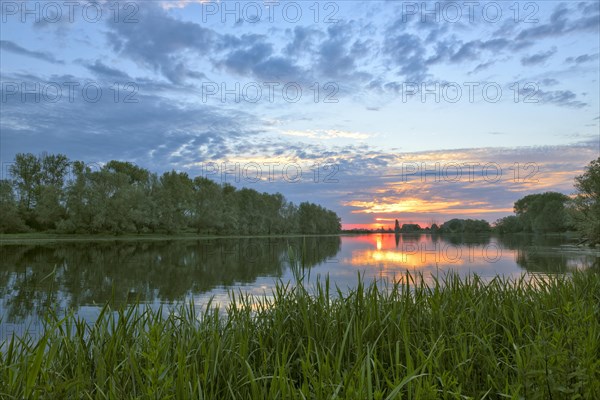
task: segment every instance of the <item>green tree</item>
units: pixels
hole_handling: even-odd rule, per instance
[[[147,183],[150,176],[150,172],[130,162],[127,162],[112,160],[105,165],[104,169],[113,173],[120,173],[126,175],[128,178],[129,184],[134,185],[144,185]]]
[[[89,174],[91,174],[90,168],[80,161],[74,161],[72,164],[73,179],[67,185],[65,192],[65,198],[67,218],[58,224],[57,230],[67,233],[88,233],[93,215],[89,205]]]
[[[54,155],[44,153],[39,158],[41,165],[41,184],[45,186],[51,186],[56,188],[63,189],[65,178],[69,170],[71,163],[65,155],[61,154]]]
[[[569,213],[577,229],[584,234],[590,245],[592,245],[600,243],[600,156],[598,159],[591,161],[585,169],[583,174],[575,178],[575,187],[577,191],[576,195],[569,204]]]
[[[63,198],[63,192],[64,180],[70,165],[68,158],[63,154],[52,155],[44,154],[37,156],[30,153],[20,153],[15,156],[15,162],[9,167],[9,171],[13,178],[17,189],[20,214],[27,224],[37,229],[44,229],[53,228],[64,215]]]
[[[64,194],[62,187],[58,187],[53,185],[44,185],[40,187],[37,204],[34,213],[36,222],[39,228],[44,230],[57,228],[66,217],[66,210],[64,206],[63,196]]]
[[[299,227],[300,233],[307,234],[324,234],[339,233],[341,230],[341,221],[335,212],[326,209],[318,205],[308,202],[304,202],[300,204],[298,211]]]
[[[517,233],[523,231],[523,226],[520,219],[517,216],[513,215],[498,219],[494,224],[494,230],[500,234],[504,234]]]
[[[28,228],[18,225],[21,219],[34,229],[51,229],[71,233],[134,233],[163,231],[170,233],[182,232],[192,228],[198,232],[226,234],[335,233],[340,231],[341,221],[335,212],[311,203],[304,203],[299,207],[289,202],[279,193],[274,194],[262,193],[246,188],[238,190],[229,184],[220,185],[208,179],[199,177],[192,180],[187,174],[173,171],[165,173],[159,178],[154,174],[129,162],[112,160],[94,172],[81,161],[70,162],[64,155],[47,155],[18,154],[10,170],[15,182],[3,182],[2,209],[7,216],[2,224],[1,230]],[[73,177],[65,184],[65,178],[68,166],[72,167]]]
[[[193,181],[192,216],[192,223],[197,233],[215,233],[223,229],[223,199],[222,188],[216,182],[204,177],[196,177]]]
[[[187,173],[179,173],[175,171],[165,173],[160,177],[156,195],[159,219],[159,227],[169,233],[172,233],[184,230],[190,224],[193,214],[193,183]]]
[[[490,224],[484,220],[462,219],[454,218],[442,224],[439,229],[443,233],[482,233],[489,232],[491,228]]]
[[[523,226],[523,230],[527,232],[539,232],[543,233],[550,232],[561,232],[567,230],[569,226],[565,206],[566,203],[570,200],[568,196],[557,192],[544,192],[546,193],[528,195],[518,200],[514,204],[514,209],[515,213],[520,220]]]
[[[17,190],[19,207],[23,212],[31,212],[36,203],[37,198],[36,194],[41,184],[41,178],[42,166],[39,158],[30,153],[20,153],[15,156],[15,162],[9,167],[9,171],[12,177]]]
[[[245,234],[239,230],[239,213],[237,195],[235,187],[225,182],[222,187],[223,211],[221,215],[222,221],[222,226],[220,234]]]
[[[0,180],[0,215],[2,216],[0,219],[0,233],[12,233],[23,232],[28,230],[24,222],[19,215],[17,203],[14,195],[12,182],[8,180]]]
[[[117,234],[121,234],[127,232],[131,232],[135,229],[131,219],[131,212],[134,205],[129,200],[129,177],[125,174],[112,171],[108,168],[102,168],[101,170],[92,172],[88,175],[90,182],[89,191],[87,197],[88,204],[92,215],[91,228],[92,232],[105,232]]]

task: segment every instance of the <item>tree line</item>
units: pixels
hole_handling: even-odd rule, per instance
[[[287,201],[281,193],[269,194],[246,188],[238,189],[228,183],[220,184],[204,177],[191,177],[185,172],[170,171],[159,175],[129,162],[112,160],[99,168],[92,169],[81,161],[71,161],[63,154],[44,154],[37,156],[30,153],[19,153],[9,168],[10,179],[0,180],[0,232],[9,233],[39,231],[51,231],[63,233],[107,233],[114,234],[137,233],[174,233],[195,232],[201,234],[239,235],[276,234],[327,234],[341,232],[341,221],[335,212],[309,202],[297,204]]]
[[[439,226],[436,223],[432,223],[430,227],[422,227],[418,224],[409,223],[400,225],[398,220],[396,218],[394,232],[397,233],[447,233],[482,233],[491,231],[490,223],[484,220],[466,219],[455,218],[445,222]]]
[[[549,192],[528,195],[514,202],[514,214],[500,219],[495,222],[494,230],[503,234],[526,232],[527,233],[540,233],[578,231],[584,235],[584,241],[592,245],[600,243],[600,157],[590,162],[582,175],[576,177],[574,185],[576,192],[572,197],[556,192]]]

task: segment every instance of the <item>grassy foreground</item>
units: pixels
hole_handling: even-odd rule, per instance
[[[13,337],[2,345],[0,356],[0,398],[163,399],[254,399],[275,398],[322,399],[337,398],[360,399],[566,399],[600,399],[600,273],[576,272],[571,276],[509,282],[498,278],[486,284],[478,278],[461,279],[451,274],[428,289],[421,277],[405,276],[402,284],[360,286],[346,294],[331,290],[327,280],[309,289],[279,284],[271,300],[236,295],[233,304],[224,314],[208,308],[199,314],[191,305],[182,306],[173,312],[153,311],[139,305],[113,312],[106,307],[93,326],[72,316],[61,318],[50,316],[46,323],[47,333],[39,339]]]

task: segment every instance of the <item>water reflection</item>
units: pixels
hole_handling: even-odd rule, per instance
[[[227,287],[236,284],[251,284],[259,277],[279,277],[287,267],[290,249],[301,258],[308,268],[336,255],[340,248],[340,238],[333,236],[314,238],[258,239],[222,239],[189,241],[185,240],[138,242],[125,241],[105,242],[69,242],[57,244],[31,245],[1,245],[2,254],[0,265],[0,295],[3,322],[12,322],[33,314],[43,313],[47,306],[60,310],[67,308],[76,309],[83,305],[95,305],[109,302],[115,305],[138,301],[146,303],[158,302],[169,303],[210,291],[217,287]]]
[[[360,267],[376,263],[385,267],[395,269],[402,267],[418,268],[438,264],[451,264],[455,266],[473,263],[495,262],[498,258],[500,252],[499,245],[494,242],[490,244],[490,237],[482,237],[458,240],[452,237],[443,237],[436,235],[392,235],[382,234],[367,238],[367,244],[370,239],[374,244],[373,248],[367,247],[354,250],[351,257],[344,260],[349,264]]]
[[[427,281],[451,271],[462,276],[475,273],[483,277],[491,278],[497,275],[509,276],[520,276],[523,272],[548,274],[565,273],[574,269],[592,266],[598,262],[598,254],[565,247],[569,242],[565,237],[539,236],[499,237],[488,235],[438,235],[418,234],[406,235],[381,234],[352,238],[345,241],[342,250],[341,264],[354,267],[355,271],[364,271],[374,278],[378,277],[390,280],[401,280],[407,271],[422,274]],[[340,273],[336,280],[348,279],[348,275]]]
[[[366,280],[382,278],[401,279],[407,271],[422,273],[426,280],[452,270],[462,276],[477,272],[481,277],[518,276],[524,272],[548,274],[565,273],[576,268],[598,265],[598,253],[563,248],[569,242],[563,237],[464,235],[377,234],[379,235],[279,238],[146,241],[63,242],[47,244],[0,245],[0,329],[0,339],[6,336],[7,325],[35,322],[51,307],[59,313],[69,308],[91,321],[106,302],[116,305],[133,303],[137,301],[154,305],[192,300],[200,306],[213,296],[217,304],[227,305],[229,289],[255,294],[269,294],[278,278],[286,281],[292,278],[289,266],[290,249],[304,266],[311,269],[312,277],[329,276],[331,282],[343,291],[356,285],[359,273]]]

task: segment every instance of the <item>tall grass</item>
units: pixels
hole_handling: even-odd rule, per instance
[[[400,283],[360,285],[344,294],[324,280],[308,289],[302,284],[278,284],[271,299],[232,294],[233,300],[224,314],[212,306],[198,311],[191,303],[170,311],[135,306],[114,311],[106,307],[93,325],[72,316],[60,317],[49,312],[41,338],[13,336],[0,348],[0,399],[80,398],[85,399],[262,399],[267,398],[296,399],[503,399],[600,399],[600,274],[591,272],[576,272],[571,275],[509,281],[498,277],[487,283],[476,276],[463,279],[451,274],[427,286],[422,276],[405,275]]]

